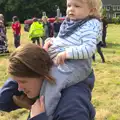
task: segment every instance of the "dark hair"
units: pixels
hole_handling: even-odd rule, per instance
[[[47,80],[51,82],[54,82],[55,81],[53,77],[50,74],[50,70],[53,64],[53,63],[47,52],[43,49],[41,48],[37,45],[30,43],[19,47],[10,55],[9,59],[9,63],[8,70],[9,74],[14,76],[21,77],[27,77],[31,78],[31,77],[35,78],[39,77],[43,77]]]
[[[13,16],[13,18],[12,18],[14,22],[18,21],[19,20],[17,16]]]
[[[35,16],[33,19],[34,22],[38,21],[38,20]]]

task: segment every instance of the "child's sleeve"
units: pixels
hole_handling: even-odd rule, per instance
[[[18,91],[18,87],[17,83],[13,80],[12,79],[8,79],[5,83],[1,89],[0,87],[0,110],[4,111],[9,112],[16,109],[21,108],[19,107],[14,103],[12,98],[14,94],[15,95],[21,95],[21,92]]]
[[[100,22],[97,20],[90,20],[92,21],[88,21],[87,25],[80,29],[81,33],[80,38],[80,42],[81,40],[82,44],[78,46],[79,45],[67,47],[65,50],[67,55],[67,59],[87,59],[92,57],[96,50],[96,46],[99,38],[100,38],[102,29],[101,26],[102,28],[101,22]]]

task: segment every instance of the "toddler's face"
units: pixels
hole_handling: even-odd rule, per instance
[[[72,20],[84,19],[86,17],[90,14],[91,10],[89,7],[87,2],[85,1],[87,0],[67,0],[67,9],[66,13],[67,11],[67,16]]]

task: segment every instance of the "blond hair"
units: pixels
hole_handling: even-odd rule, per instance
[[[86,0],[86,2],[87,2],[89,7],[93,9],[94,9],[91,13],[90,15],[94,17],[96,17],[100,19],[102,14],[102,1],[100,0]]]

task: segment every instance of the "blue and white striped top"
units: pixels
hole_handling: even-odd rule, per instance
[[[99,43],[101,37],[102,31],[101,22],[96,19],[92,19],[88,21],[81,26],[74,30],[72,35],[64,37],[64,39],[59,37],[55,38],[55,40],[53,40],[53,45],[49,48],[48,53],[54,58],[59,52],[66,51],[68,54],[67,58],[71,60],[66,60],[65,63],[71,71],[72,72],[67,73],[64,68],[63,68],[65,72],[64,73],[55,65],[54,64],[51,70],[51,74],[56,80],[56,84],[54,84],[54,85],[46,81],[45,80],[42,86],[40,94],[45,96],[45,102],[46,114],[49,116],[50,120],[54,116],[52,116],[61,97],[61,91],[66,88],[76,84],[81,81],[85,80],[90,74],[92,70],[91,63],[91,58],[92,56],[95,52],[97,43]]]
[[[59,52],[66,51],[67,55],[67,59],[88,59],[92,57],[96,50],[96,45],[101,41],[102,31],[102,25],[100,21],[96,19],[92,19],[88,21],[81,26],[77,28],[77,29],[72,32],[74,33],[69,36],[63,37],[65,38],[60,38],[59,36],[53,40],[53,44],[52,45],[50,48],[51,49],[53,50],[48,51],[50,55],[51,57],[51,55]]]

